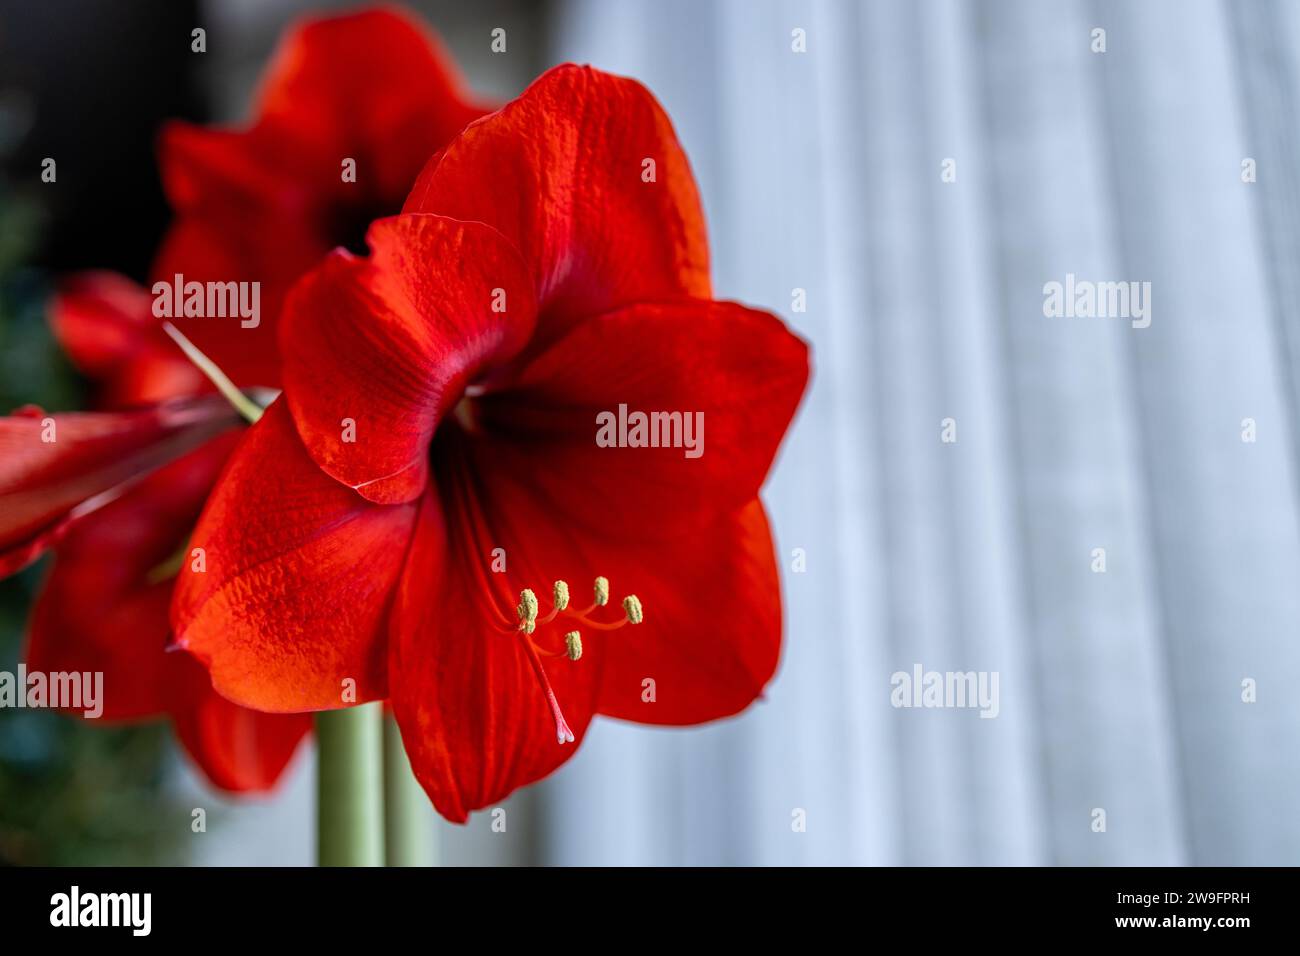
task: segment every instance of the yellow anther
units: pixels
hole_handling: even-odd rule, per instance
[[[594,587],[595,604],[602,607],[608,603],[609,595],[609,582],[606,577],[600,576],[595,578]]]
[[[565,634],[565,642],[567,655],[571,661],[577,661],[582,655],[582,645],[580,635],[578,631],[571,631]]]
[[[520,603],[516,608],[519,619],[526,633],[531,634],[535,631],[538,608],[538,603],[534,592],[530,589],[525,589],[520,592]]]
[[[640,624],[643,619],[642,605],[637,596],[633,595],[629,595],[623,599],[622,604],[629,622],[633,624]]]
[[[562,580],[558,580],[554,582],[553,597],[553,604],[556,609],[562,611],[568,607],[570,599],[568,586],[566,582]]]

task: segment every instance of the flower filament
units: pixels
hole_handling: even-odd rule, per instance
[[[561,616],[587,630],[602,631],[617,630],[629,624],[640,624],[643,620],[642,604],[636,595],[629,595],[622,600],[623,616],[615,621],[597,621],[590,616],[596,609],[608,605],[609,583],[605,577],[597,577],[593,586],[594,601],[587,609],[577,610],[571,606],[569,589],[566,581],[556,580],[552,590],[552,609],[543,617],[539,617],[539,603],[534,590],[527,588],[521,589],[515,610],[517,622],[513,627],[502,624],[496,628],[499,632],[519,636],[555,720],[557,741],[561,744],[574,741],[574,735],[565,720],[543,665],[542,658],[566,657],[573,662],[579,661],[583,652],[581,629],[573,628],[563,631],[562,648],[548,649],[531,636]],[[504,621],[506,617],[497,611],[495,616]]]

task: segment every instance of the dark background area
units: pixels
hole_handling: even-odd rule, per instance
[[[0,405],[6,411],[29,402],[55,409],[80,407],[86,390],[47,332],[43,304],[56,276],[83,268],[111,268],[142,281],[168,217],[153,158],[154,136],[167,117],[208,118],[185,41],[197,17],[196,3],[174,0],[123,3],[15,2],[0,3],[0,297]],[[90,727],[51,712],[0,710],[0,863],[150,863],[171,855],[164,833],[180,831],[156,826],[160,813],[182,819],[187,810],[172,804],[166,783],[171,755],[166,728],[162,724],[125,728]],[[48,564],[44,561],[0,585],[0,669],[13,671],[19,660],[27,610]],[[45,156],[56,160],[56,183],[42,184],[39,173]]]
[[[129,3],[7,0],[0,4],[0,138],[5,183],[13,201],[38,204],[44,218],[40,238],[29,252],[31,265],[50,271],[108,267],[142,280],[169,216],[158,181],[152,146],[159,126],[169,117],[206,120],[210,116],[196,78],[200,58],[190,53],[189,35],[199,19],[197,4],[188,0],[135,0]],[[41,190],[40,165],[45,156],[57,161],[57,189]]]

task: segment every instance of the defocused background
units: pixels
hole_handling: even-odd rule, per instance
[[[692,160],[708,213],[718,294],[777,311],[814,345],[815,381],[768,488],[788,607],[785,661],[766,698],[737,720],[671,732],[598,721],[579,754],[553,778],[507,802],[507,833],[493,833],[486,813],[437,833],[446,863],[1300,864],[1300,138],[1300,2],[845,0],[502,0],[412,3],[441,34],[478,92],[508,98],[550,64],[572,59],[640,78],[664,103]],[[285,22],[330,2],[3,2],[0,18],[0,402],[75,408],[81,386],[50,341],[40,309],[51,278],[72,268],[113,267],[141,278],[166,218],[152,163],[152,136],[161,117],[240,120],[258,72]],[[310,863],[313,755],[305,747],[285,788],[271,801],[221,801],[194,779],[160,727],[111,730],[33,711],[0,711],[0,861]],[[1043,317],[1043,284],[1070,274],[1089,280],[1151,282],[1152,322]],[[892,708],[890,675],[918,664],[932,671],[997,671],[1001,712]],[[13,669],[37,568],[0,585],[0,669]],[[61,158],[58,193],[36,182],[41,155]],[[190,833],[190,807],[210,809],[208,833]],[[208,53],[188,53],[189,29],[208,29]],[[508,53],[490,53],[492,28],[507,29]]]

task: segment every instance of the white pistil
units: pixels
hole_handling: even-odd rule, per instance
[[[218,390],[243,417],[251,423],[257,422],[263,414],[264,409],[241,392],[229,377],[207,356],[170,322],[163,322],[163,329],[177,344],[189,359],[214,385]]]

